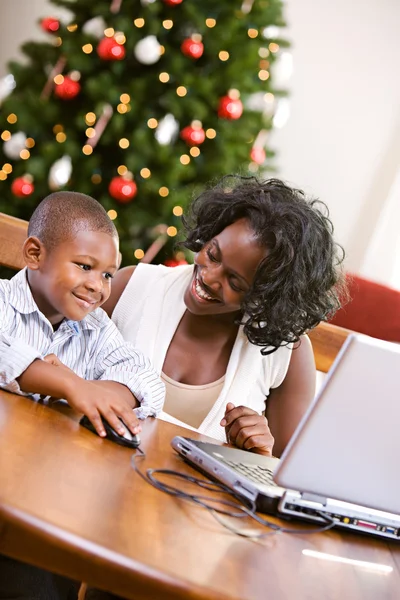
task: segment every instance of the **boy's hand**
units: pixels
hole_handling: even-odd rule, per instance
[[[116,390],[111,390],[110,387],[102,387],[98,381],[88,381],[78,378],[78,382],[74,382],[73,390],[68,393],[66,399],[71,406],[75,410],[84,414],[90,419],[98,434],[102,437],[106,436],[101,417],[104,417],[113,428],[122,436],[125,432],[120,420],[121,418],[132,434],[138,434],[141,430],[141,426],[138,419],[132,409],[132,407],[120,393]],[[118,387],[123,384],[117,384]]]
[[[68,401],[69,405],[78,412],[85,414],[93,424],[98,434],[102,437],[107,436],[101,418],[103,416],[119,434],[123,435],[125,431],[121,424],[120,417],[134,435],[141,431],[140,423],[132,409],[139,404],[128,388],[122,384],[111,381],[88,381],[81,378],[59,360],[55,354],[49,354],[42,360],[35,360],[19,378],[21,389],[26,392],[37,393],[55,398],[63,398]]]
[[[44,361],[55,366],[60,367],[72,373],[73,373],[73,371],[63,363],[59,359],[55,354],[49,354],[44,357],[43,360]]]
[[[228,442],[235,445],[240,448],[253,451],[260,454],[271,456],[274,443],[274,439],[269,428],[267,419],[251,409],[243,406],[235,407],[232,403],[228,403],[226,407],[225,415],[220,424],[225,429]]]

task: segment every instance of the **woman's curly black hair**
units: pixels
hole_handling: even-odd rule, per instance
[[[242,302],[244,331],[250,342],[263,347],[261,353],[268,354],[282,346],[299,341],[300,336],[334,314],[346,296],[346,287],[341,267],[345,251],[333,240],[333,227],[326,204],[317,200],[308,200],[302,191],[290,187],[279,179],[259,180],[255,177],[228,175],[214,186],[201,193],[192,203],[188,214],[183,220],[187,239],[181,244],[196,253],[210,240],[228,226],[242,218],[248,220],[258,242],[268,250],[267,256],[259,265],[252,285]]]

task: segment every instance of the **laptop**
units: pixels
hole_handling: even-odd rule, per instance
[[[385,538],[400,540],[400,478],[397,471],[400,451],[400,345],[379,340],[360,334],[351,334],[346,340],[320,390],[297,428],[281,458],[266,457],[237,449],[178,436],[170,444],[192,466],[224,484],[248,501],[254,503],[258,511],[288,518],[297,518],[324,524],[323,514],[333,519],[338,527],[366,533]]]

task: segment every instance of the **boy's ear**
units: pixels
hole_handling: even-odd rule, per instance
[[[38,270],[43,259],[45,253],[45,249],[41,241],[37,237],[31,236],[25,241],[22,249],[23,257],[27,267],[32,270]]]

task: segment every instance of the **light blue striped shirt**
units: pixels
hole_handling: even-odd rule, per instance
[[[157,416],[161,410],[164,402],[165,390],[163,383],[146,357],[130,343],[125,342],[114,324],[100,307],[80,321],[63,320],[56,332],[48,320],[39,310],[34,300],[27,279],[25,268],[9,280],[0,280],[0,388],[23,395],[16,380],[35,359],[41,359],[45,356],[52,353],[79,376],[88,380],[110,380],[126,385],[142,405],[134,410],[138,417]]]

